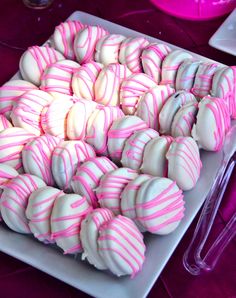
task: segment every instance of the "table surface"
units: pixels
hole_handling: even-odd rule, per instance
[[[37,11],[26,8],[20,0],[0,0],[0,7],[0,85],[9,80],[18,69],[19,58],[28,46],[41,45],[53,33],[54,27],[65,19],[77,9],[97,16],[187,49],[228,65],[236,65],[236,58],[212,48],[208,44],[208,40],[222,23],[225,17],[205,22],[194,22],[178,19],[165,14],[157,9],[148,0],[121,0],[117,1],[101,0],[66,0],[55,0],[52,6],[45,10]],[[182,257],[196,224],[196,219],[180,243],[158,280],[150,292],[149,297],[168,298],[166,297],[196,298],[200,297],[205,298],[209,297],[220,298],[236,298],[236,245],[235,238],[228,246],[214,271],[197,277],[192,276],[182,267]],[[0,297],[21,298],[36,297],[49,297],[66,298],[89,297],[89,296],[61,282],[34,268],[0,252]],[[212,238],[224,227],[236,208],[236,171],[234,171],[229,184],[221,207],[218,213],[212,234]]]

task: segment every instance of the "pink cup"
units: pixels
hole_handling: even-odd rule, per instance
[[[160,9],[167,13],[176,17],[191,20],[207,20],[219,17],[228,13],[232,11],[236,6],[236,0],[151,0],[152,3]]]

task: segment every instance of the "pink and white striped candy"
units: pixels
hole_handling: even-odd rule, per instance
[[[43,108],[48,106],[52,102],[53,98],[51,95],[46,92],[39,90],[32,90],[26,92],[18,98],[18,100],[12,110],[11,116],[12,122],[14,126],[23,128],[28,131],[38,136],[43,135],[43,130],[41,124],[41,115]]]
[[[230,116],[227,105],[226,105],[225,101],[219,98],[213,98],[209,96],[205,96],[201,101],[198,106],[199,110],[197,114],[197,119],[196,124],[193,125],[193,128],[191,133],[193,137],[197,142],[199,147],[209,151],[219,151],[222,147],[224,143],[225,138],[225,134],[226,134],[230,127]]]
[[[108,107],[102,106],[98,106],[95,110],[90,116],[87,123],[86,137],[86,141],[91,145],[92,145],[95,150],[96,154],[103,155],[107,156],[108,154],[107,142],[108,138],[108,132],[111,126],[114,121],[123,117],[124,115],[121,109],[118,107],[106,106]]]
[[[96,80],[99,74],[103,67],[103,65],[99,63],[92,61],[91,62],[83,64],[74,74],[72,80],[72,88],[74,93],[78,98],[82,98],[90,100],[94,100],[95,99],[94,86]]]
[[[118,167],[111,161],[105,157],[96,157],[89,160],[83,163],[77,170],[76,174],[73,176],[71,184],[74,192],[83,196],[85,196],[91,206],[92,205],[95,209],[98,205],[98,201],[95,192],[95,190],[99,185],[101,177],[108,172],[116,169]]]
[[[152,43],[143,49],[141,57],[142,64],[144,72],[145,73],[154,79],[154,80],[158,85],[161,80],[161,69],[162,63],[164,59],[171,51],[171,49],[166,45],[164,44]]]
[[[161,84],[170,84],[171,87],[175,87],[177,72],[181,64],[182,63],[187,59],[191,59],[192,57],[192,55],[182,50],[174,50],[168,54],[164,59],[162,65],[161,80]]]
[[[13,127],[12,123],[7,119],[4,115],[0,114],[0,131],[2,131],[8,128]]]
[[[60,138],[52,136],[46,133],[45,135],[38,137],[33,140],[28,142],[24,147],[22,153],[22,159],[24,170],[25,172],[39,177],[49,186],[53,186],[55,182],[54,181],[51,168],[52,160],[52,154],[54,150],[61,140]]]
[[[94,60],[96,43],[97,43],[99,39],[108,34],[108,31],[99,26],[86,26],[86,27],[79,31],[76,36],[74,42],[74,51],[78,62],[81,64],[87,63],[93,60]]]
[[[58,246],[64,251],[64,254],[75,254],[81,252],[82,248],[80,239],[80,235],[81,223],[88,213],[92,212],[92,207],[88,203],[85,197],[83,197],[77,194],[66,194],[58,197],[55,201],[52,212],[51,217],[51,239],[55,241]]]
[[[189,137],[177,137],[172,142],[166,155],[166,157],[168,160],[168,177],[176,182],[179,187],[184,191],[192,189],[196,184],[200,176],[200,172],[202,165],[200,157],[199,149],[196,143],[193,138]]]
[[[139,171],[143,161],[144,151],[146,146],[150,140],[159,136],[158,132],[152,129],[148,128],[146,129],[137,131],[129,137],[125,143],[124,150],[123,148],[121,163],[123,167],[125,167],[133,169]]]
[[[101,179],[98,187],[96,190],[96,195],[98,199],[98,201],[101,207],[106,208],[107,208],[112,211],[115,215],[121,214],[120,204],[121,198],[121,194],[127,184],[131,181],[135,179],[138,175],[137,171],[127,168],[119,168],[117,169],[112,171],[105,174]]]
[[[97,106],[97,104],[93,101],[88,100],[84,99],[78,99],[75,104],[71,107],[67,116],[67,128],[66,132],[68,139],[73,140],[82,140],[85,138],[86,134],[87,124],[88,120],[91,115],[95,110]]]
[[[2,217],[7,226],[14,231],[20,233],[29,234],[31,233],[25,213],[25,212],[30,194],[35,190],[46,185],[41,179],[33,175],[26,174],[22,174],[17,176],[9,181],[5,186],[4,184],[4,189],[1,198],[0,205]]]
[[[202,62],[199,66],[198,70],[196,74],[193,87],[191,90],[192,93],[196,96],[202,98],[205,96],[209,95],[212,87],[212,84],[213,76],[217,69],[218,65],[217,63],[206,62]]]
[[[99,231],[98,246],[98,251],[105,263],[109,270],[114,274],[118,276],[131,275],[131,278],[135,277],[139,271],[141,271],[145,258],[145,253],[146,249],[145,245],[143,241],[143,237],[136,226],[131,219],[127,218],[123,216],[119,215],[106,223],[100,227]]]
[[[39,188],[31,193],[29,197],[28,204],[26,210],[26,216],[29,221],[29,227],[35,238],[45,243],[54,243],[51,239],[51,224],[50,220],[53,207],[55,200],[60,196],[64,194],[62,190],[49,186],[45,186],[40,188]]]
[[[178,69],[176,78],[176,82],[175,87],[176,85],[176,90],[180,90],[191,91],[192,88],[194,83],[195,77],[201,61],[196,60],[192,59],[186,59],[180,66]]]
[[[136,207],[135,205],[138,220],[143,226],[146,230],[153,234],[161,235],[165,235],[170,233],[174,231],[177,227],[181,221],[184,215],[184,203],[182,190],[177,186],[176,182],[172,181],[173,180],[166,178],[156,177],[142,183],[138,191],[136,201]]]
[[[60,96],[60,93],[68,95],[73,95],[72,84],[72,78],[74,74],[75,73],[76,73],[80,66],[79,64],[73,61],[69,60],[62,60],[54,63],[48,66],[45,70],[41,77],[41,84],[40,89],[45,91],[56,97],[56,96]]]
[[[118,63],[119,57],[120,46],[122,42],[125,38],[125,36],[118,34],[108,34],[110,35],[106,35],[99,39],[96,45],[95,60],[96,61],[106,65],[113,63]]]
[[[18,175],[18,172],[12,167],[6,164],[0,163],[0,186],[4,185],[5,184],[10,181],[10,180]]]
[[[22,166],[22,151],[24,147],[25,144],[36,137],[35,135],[29,132],[22,128],[16,127],[12,127],[4,130],[0,132],[0,163],[6,164],[13,167],[14,168],[19,172],[23,171]]]
[[[142,95],[139,102],[138,103],[136,114],[139,117],[147,123],[148,127],[152,128],[158,131],[159,131],[159,115],[162,108],[166,102],[169,97],[175,92],[173,88],[168,85],[159,85],[153,88],[152,88]]]
[[[65,58],[72,60],[75,60],[74,46],[74,42],[75,36],[80,30],[84,28],[84,26],[81,22],[72,20],[67,20],[69,21],[64,22],[59,25],[55,27],[55,30],[53,34],[53,44],[56,50],[57,50],[63,54]]]
[[[104,208],[98,208],[90,212],[82,222],[81,225],[80,237],[83,250],[82,258],[83,260],[87,259],[89,263],[93,265],[98,269],[103,270],[108,269],[105,262],[103,260],[98,251],[98,244],[99,230],[102,225],[111,220],[114,216],[112,212],[108,209]]]
[[[5,115],[9,120],[10,118],[10,114],[12,109],[14,105],[17,101],[19,97],[19,96],[23,95],[26,91],[35,90],[39,89],[38,88],[30,82],[22,80],[12,80],[7,82],[2,86],[0,88],[0,114],[1,114]]]
[[[119,106],[120,104],[120,89],[121,83],[131,75],[131,73],[127,66],[116,63],[113,64],[110,64],[102,69],[99,74],[97,78],[94,86],[95,96],[95,101],[98,103],[108,106]]]
[[[119,60],[121,64],[125,64],[129,68],[131,72],[135,73],[139,73],[143,71],[142,66],[141,59],[142,51],[145,47],[149,45],[149,44],[148,40],[143,37],[131,37],[124,39],[120,46],[119,56]]]
[[[145,74],[141,73],[137,73],[130,76],[122,82],[120,89],[120,103],[125,114],[131,114],[131,115],[135,113],[139,102],[142,95],[150,89],[156,86],[155,82],[152,78]]]
[[[59,188],[68,191],[72,191],[71,184],[71,180],[75,173],[77,169],[82,163],[88,159],[96,156],[95,152],[91,146],[83,141],[77,140],[79,141],[63,141],[58,144],[54,150],[52,154],[52,164],[51,166],[54,179],[56,183]]]
[[[173,140],[173,138],[169,136],[160,136],[162,137],[157,137],[149,141],[146,146],[144,150],[143,156],[143,160],[141,168],[141,172],[147,174],[154,176],[166,177],[167,175],[168,165],[166,157],[167,152]]]
[[[136,131],[142,130],[147,128],[147,124],[140,118],[136,116],[125,116],[122,118],[118,119],[114,121],[108,132],[108,149],[109,155],[114,162],[119,163],[120,163],[122,157],[122,153],[125,145],[125,143],[132,134]]]
[[[65,59],[64,56],[53,48],[51,48],[47,45],[45,46],[40,46],[42,47],[36,46],[30,47],[25,51],[21,57],[19,65],[20,70],[21,74],[24,79],[25,80],[30,82],[36,85],[37,86],[39,86],[41,82],[41,77],[46,68],[51,64],[56,62],[57,61]]]

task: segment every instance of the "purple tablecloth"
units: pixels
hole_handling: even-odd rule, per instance
[[[27,47],[36,44],[40,45],[52,34],[55,26],[64,20],[74,11],[81,10],[122,25],[169,42],[218,61],[230,65],[236,65],[236,58],[216,50],[208,46],[208,40],[223,21],[225,17],[213,21],[203,22],[191,22],[177,19],[169,16],[158,10],[147,0],[121,0],[117,1],[101,0],[94,1],[90,0],[56,0],[49,9],[41,11],[34,11],[24,7],[21,0],[0,0],[0,83],[1,84],[8,80],[18,69],[18,64],[20,56]],[[193,231],[196,221],[192,225],[179,245],[150,293],[150,297],[201,298],[213,297],[218,298],[236,298],[236,241],[232,241],[225,251],[214,272],[197,277],[192,276],[183,269],[182,262],[182,257]],[[19,261],[0,252],[0,298],[7,297],[13,298],[44,297],[70,298],[89,296]],[[215,234],[221,229],[236,209],[236,171],[234,171],[214,227]]]

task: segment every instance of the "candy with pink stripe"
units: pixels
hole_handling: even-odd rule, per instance
[[[141,271],[145,258],[145,253],[146,249],[145,245],[143,241],[143,237],[136,226],[131,219],[123,216],[119,215],[106,223],[100,227],[99,233],[98,244],[98,251],[105,263],[109,270],[114,274],[118,276],[131,275],[131,278],[135,277],[139,271]]]
[[[0,131],[4,131],[3,130],[14,126],[12,124],[4,115],[0,114]]]
[[[21,127],[30,132],[38,136],[43,134],[43,130],[41,124],[41,115],[43,108],[48,106],[52,102],[53,98],[51,95],[46,92],[39,90],[32,90],[28,91],[19,97],[17,102],[12,110],[11,117],[14,126]]]
[[[121,214],[120,204],[121,198],[121,194],[127,184],[131,181],[135,179],[138,175],[137,171],[127,168],[119,168],[117,169],[112,171],[104,175],[101,179],[98,187],[96,190],[96,195],[98,199],[98,201],[101,207],[110,209],[115,215]]]
[[[70,191],[72,190],[71,185],[71,180],[75,173],[77,169],[82,163],[88,159],[96,156],[95,152],[91,146],[83,141],[77,140],[79,141],[63,141],[58,144],[54,150],[52,154],[52,171],[54,179],[58,187],[64,190]]]
[[[156,86],[155,82],[152,78],[147,75],[142,73],[137,73],[139,74],[134,74],[130,76],[122,82],[120,89],[120,102],[123,110],[125,114],[134,114],[136,111],[139,102],[142,95],[150,89]]]
[[[64,22],[59,25],[55,27],[55,30],[53,34],[53,45],[55,49],[62,53],[67,59],[75,60],[74,46],[74,42],[75,36],[80,30],[84,28],[84,25],[80,22],[76,20],[69,20],[65,22]]]
[[[120,87],[123,80],[127,79],[131,74],[130,70],[128,69],[126,65],[116,64],[115,63],[107,66],[102,69],[98,76],[94,86],[95,94],[95,101],[98,103],[108,106],[119,106],[120,104]]]
[[[15,232],[28,234],[31,233],[25,213],[25,212],[30,194],[35,190],[46,185],[43,180],[33,175],[26,174],[22,174],[17,176],[9,181],[5,186],[4,184],[4,189],[1,198],[0,205],[2,217],[7,226]]]
[[[31,193],[29,197],[28,204],[26,210],[26,216],[29,221],[29,227],[35,238],[45,243],[53,243],[53,240],[51,238],[51,215],[54,203],[56,199],[60,196],[64,194],[62,190],[49,186],[45,186],[40,188],[39,188]]]
[[[123,117],[124,115],[121,109],[118,107],[106,106],[108,107],[102,106],[98,106],[89,118],[87,124],[86,137],[86,141],[91,145],[92,145],[95,150],[96,154],[103,155],[107,156],[108,154],[107,142],[108,138],[108,132],[111,126],[114,121]]]
[[[199,147],[211,151],[219,151],[222,147],[224,143],[225,138],[225,134],[226,134],[230,127],[230,116],[227,105],[226,105],[225,101],[219,98],[213,98],[209,96],[205,96],[201,101],[198,106],[199,110],[197,116],[196,124],[193,125],[193,128],[191,133],[193,137],[197,142]]]
[[[136,132],[129,137],[125,143],[125,145],[122,154],[121,164],[125,167],[127,167],[136,170],[140,170],[141,165],[142,165],[144,153],[145,148],[149,141],[159,136],[158,132],[152,129],[148,128],[147,129],[141,130]]]
[[[0,163],[6,164],[11,166],[15,168],[18,172],[22,172],[22,151],[24,147],[25,144],[36,137],[35,135],[29,132],[22,128],[16,127],[12,127],[4,130],[0,132]]]
[[[176,182],[181,189],[185,191],[192,189],[196,184],[200,176],[200,172],[202,165],[200,157],[199,149],[196,143],[192,137],[177,137],[172,142],[166,156],[168,160],[168,177]]]
[[[120,163],[122,157],[122,153],[125,145],[125,143],[132,134],[137,131],[142,130],[147,128],[147,124],[140,118],[136,116],[125,116],[125,117],[115,120],[109,130],[108,135],[108,149],[109,155],[114,162]]]
[[[196,96],[202,98],[210,93],[211,87],[212,89],[212,84],[213,76],[216,71],[218,67],[218,64],[216,63],[206,62],[202,62],[199,66],[198,70],[196,74],[193,87],[191,90],[192,93]]]
[[[141,172],[147,174],[149,174],[155,176],[166,177],[167,175],[168,165],[166,157],[166,154],[173,140],[173,138],[169,136],[160,136],[162,137],[157,137],[149,141],[144,150],[143,158],[143,162],[141,168]]]
[[[106,35],[99,39],[96,45],[95,60],[96,61],[106,65],[113,63],[118,63],[119,57],[120,46],[122,42],[125,38],[125,36],[118,34],[108,34],[110,35]]]
[[[175,50],[171,52],[164,58],[162,65],[161,78],[161,84],[169,84],[173,87],[175,87],[177,72],[181,64],[182,63],[187,59],[191,59],[192,57],[193,56],[189,53],[182,50]]]
[[[108,209],[104,208],[93,209],[95,210],[88,214],[81,224],[81,229],[80,234],[81,242],[83,249],[82,259],[84,260],[87,259],[89,263],[93,265],[98,269],[103,270],[108,269],[106,264],[100,255],[98,251],[98,244],[99,230],[102,225],[107,222],[111,220],[114,216],[112,212]]]
[[[62,139],[46,134],[45,135],[38,137],[33,140],[28,142],[24,147],[22,153],[22,159],[24,170],[27,173],[32,174],[39,177],[44,180],[47,185],[53,186],[55,182],[54,181],[51,168],[52,160],[52,154],[55,148]]]
[[[124,39],[120,46],[119,56],[119,60],[121,64],[125,64],[133,73],[139,73],[143,71],[142,67],[141,58],[142,52],[145,47],[149,45],[149,44],[148,40],[143,37],[131,37]]]
[[[159,128],[160,133],[168,135],[172,134],[171,133],[171,128],[173,120],[175,115],[182,106],[190,102],[197,103],[197,101],[195,97],[192,93],[185,91],[178,91],[169,97],[167,101],[166,101],[159,114],[159,118],[160,130]]]
[[[96,157],[89,160],[83,163],[78,169],[75,175],[73,176],[71,184],[74,192],[83,196],[85,196],[89,203],[95,208],[98,206],[98,201],[95,192],[95,190],[99,185],[101,177],[106,174],[106,173],[116,169],[118,167],[111,161],[105,157]]]
[[[146,122],[148,126],[149,127],[159,131],[159,114],[162,108],[166,102],[167,100],[175,91],[173,88],[168,85],[159,85],[153,88],[152,88],[141,96],[140,100],[137,107],[136,115]]]
[[[83,64],[74,74],[72,80],[72,88],[74,93],[78,98],[82,98],[90,100],[94,100],[95,99],[94,86],[96,80],[99,74],[103,67],[103,65],[99,63],[92,61],[91,62]]]
[[[174,117],[171,127],[171,134],[173,137],[182,136],[191,136],[191,132],[194,124],[196,121],[196,117],[198,110],[198,103],[194,102],[190,102],[182,106],[177,112]]]
[[[178,69],[176,78],[176,82],[175,87],[176,85],[176,90],[180,90],[191,91],[191,90],[193,86],[196,74],[199,66],[201,62],[197,60],[191,59],[186,59],[180,66]]]
[[[211,94],[212,96],[224,99],[229,109],[230,114],[233,119],[236,119],[236,66],[231,66],[233,67],[225,67],[221,68],[215,72],[214,77],[213,75]]]
[[[146,46],[142,52],[141,59],[144,72],[145,73],[154,79],[157,84],[161,81],[161,69],[162,63],[164,59],[171,51],[171,49],[166,45],[165,44],[152,43],[147,46],[147,48]]]
[[[137,194],[139,189],[144,182],[152,178],[152,176],[146,174],[142,174],[140,175],[139,175],[133,180],[128,183],[124,189],[121,195],[121,201],[120,206],[122,215],[123,215],[133,220],[134,222],[141,232],[145,232],[146,230],[139,222],[137,219],[136,208],[135,209]]]
[[[45,70],[41,77],[41,82],[40,89],[45,91],[48,92],[55,97],[60,96],[60,93],[69,95],[73,95],[72,84],[72,78],[74,73],[79,69],[80,65],[77,63],[73,61],[69,60],[62,60],[54,63],[48,66]]]
[[[74,42],[74,51],[77,59],[80,64],[88,63],[89,62],[95,59],[95,51],[96,43],[97,43],[99,39],[108,34],[108,31],[99,26],[86,26],[85,28],[79,31],[76,35]]]
[[[35,90],[39,89],[36,86],[29,82],[22,80],[12,80],[7,82],[2,86],[0,88],[0,114],[4,114],[9,120],[11,111],[14,105],[17,101],[19,96],[23,95],[26,91]]]
[[[42,47],[36,46],[30,47],[25,51],[21,57],[19,65],[20,70],[21,74],[24,79],[25,80],[30,82],[36,85],[37,86],[39,86],[41,81],[41,77],[45,69],[51,64],[56,62],[57,61],[65,59],[64,56],[53,48],[51,48],[47,45],[45,46],[40,46]]]
[[[136,201],[136,207],[135,205],[138,220],[143,226],[146,230],[153,234],[161,235],[165,235],[170,233],[174,231],[177,227],[181,221],[184,215],[184,203],[182,190],[177,186],[176,182],[172,181],[173,180],[166,178],[157,177],[150,179],[141,184],[141,186],[138,191]]]
[[[65,97],[64,100],[58,98],[54,99],[51,103],[42,110],[41,117],[41,124],[44,132],[60,138],[64,139],[68,136],[66,135],[67,127],[67,117],[70,110],[74,103],[72,98],[68,97]]]
[[[95,110],[97,106],[98,105],[94,102],[89,100],[83,99],[78,99],[75,104],[71,107],[67,116],[67,135],[68,139],[73,140],[82,140],[85,138],[86,134],[87,124],[88,120],[91,115]]]
[[[85,197],[83,197],[77,194],[66,194],[61,196],[60,196],[55,200],[51,216],[51,239],[55,241],[58,246],[64,251],[64,254],[75,254],[81,252],[82,248],[80,238],[81,223],[88,213],[92,212],[92,207],[88,203]]]

